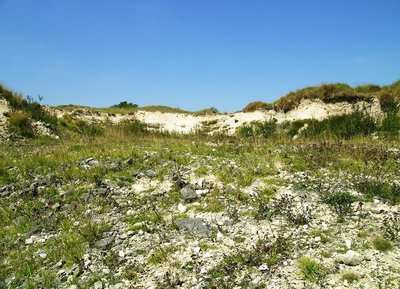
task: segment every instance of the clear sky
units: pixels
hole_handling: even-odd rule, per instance
[[[26,95],[42,95],[46,104],[76,104],[96,106],[109,106],[124,100],[142,105],[159,104],[193,110],[214,106],[222,111],[233,111],[241,109],[250,101],[259,100],[270,102],[293,90],[307,86],[329,82],[343,82],[355,85],[368,83],[387,84],[400,79],[400,0],[149,0],[0,0],[0,82]]]

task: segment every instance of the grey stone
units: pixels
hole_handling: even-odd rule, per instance
[[[345,253],[347,254],[341,254],[337,256],[337,261],[338,261],[345,264],[345,265],[354,266],[359,265],[364,259],[364,258],[361,254],[351,250],[349,250]]]
[[[105,248],[112,244],[114,240],[114,237],[110,236],[112,237],[107,237],[102,239],[98,241],[94,244],[94,247],[101,249]]]
[[[198,198],[198,196],[194,190],[189,186],[185,186],[181,191],[182,195],[182,198],[186,200],[193,200],[197,198]]]
[[[98,281],[94,283],[93,288],[96,289],[103,289],[103,285],[102,281]]]
[[[183,218],[175,220],[175,224],[179,227],[180,230],[188,231],[186,232],[204,236],[208,236],[210,232],[210,231],[206,225],[205,225],[203,220],[199,218]]]
[[[147,170],[145,173],[146,176],[150,178],[152,178],[156,176],[156,172],[152,170]]]

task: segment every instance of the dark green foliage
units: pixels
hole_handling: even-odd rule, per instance
[[[266,121],[264,122],[255,124],[255,133],[260,136],[267,138],[272,136],[276,131],[277,129],[277,125],[276,121]]]
[[[373,117],[366,114],[362,112],[357,111],[353,113],[348,115],[334,116],[328,119],[321,121],[311,121],[306,129],[301,133],[307,137],[314,137],[318,136],[322,134],[333,136],[339,139],[349,139],[355,136],[360,135],[367,135],[372,133],[376,131],[377,125]]]
[[[388,201],[393,204],[398,204],[400,201],[400,186],[396,184],[390,184],[385,182],[377,181],[363,181],[356,186],[360,193],[364,194],[367,200],[372,200],[375,196]]]
[[[238,127],[236,131],[239,136],[242,137],[250,137],[254,136],[254,131],[252,126],[250,125],[245,125]]]
[[[293,137],[298,134],[300,129],[304,127],[305,124],[309,122],[310,121],[304,120],[299,120],[290,122],[289,121],[282,124],[284,130],[288,136]]]
[[[136,104],[130,103],[126,101],[123,101],[118,104],[111,106],[113,108],[136,108],[139,106]]]
[[[351,193],[347,192],[336,192],[334,193],[326,193],[323,197],[323,202],[324,202],[332,207],[337,214],[341,217],[342,217],[352,212],[352,205],[356,200],[356,199]]]
[[[384,132],[390,134],[394,135],[399,133],[400,129],[400,118],[397,113],[388,113],[386,117],[382,120],[380,129]]]
[[[9,116],[9,132],[23,137],[34,137],[35,135],[32,125],[31,119],[26,115],[20,112],[11,112]]]
[[[275,120],[271,121],[259,122],[254,122],[250,124],[246,124],[241,126],[237,128],[236,132],[240,137],[244,137],[261,136],[266,138],[270,137],[275,134],[276,131],[278,126]]]

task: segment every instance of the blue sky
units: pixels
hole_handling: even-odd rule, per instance
[[[400,79],[400,1],[396,0],[262,0],[117,0],[0,0],[0,81],[9,87],[26,95],[42,95],[46,104],[77,104],[97,106],[109,106],[124,100],[143,105],[159,104],[193,110],[214,106],[222,111],[234,111],[242,108],[251,101],[258,100],[271,102],[291,91],[306,86],[330,82],[344,82],[354,85],[369,83],[387,84]]]

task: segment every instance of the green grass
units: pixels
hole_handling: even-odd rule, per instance
[[[297,268],[298,266],[300,276],[304,279],[311,282],[320,282],[324,279],[327,272],[327,269],[322,265],[318,262],[311,258],[307,257],[302,257],[298,260],[297,264]]]
[[[345,280],[350,284],[358,282],[360,278],[359,274],[358,274],[354,272],[348,271],[342,274],[342,280]]]
[[[382,252],[387,252],[393,250],[393,244],[388,240],[387,240],[380,236],[378,236],[373,238],[372,242],[375,249]]]

